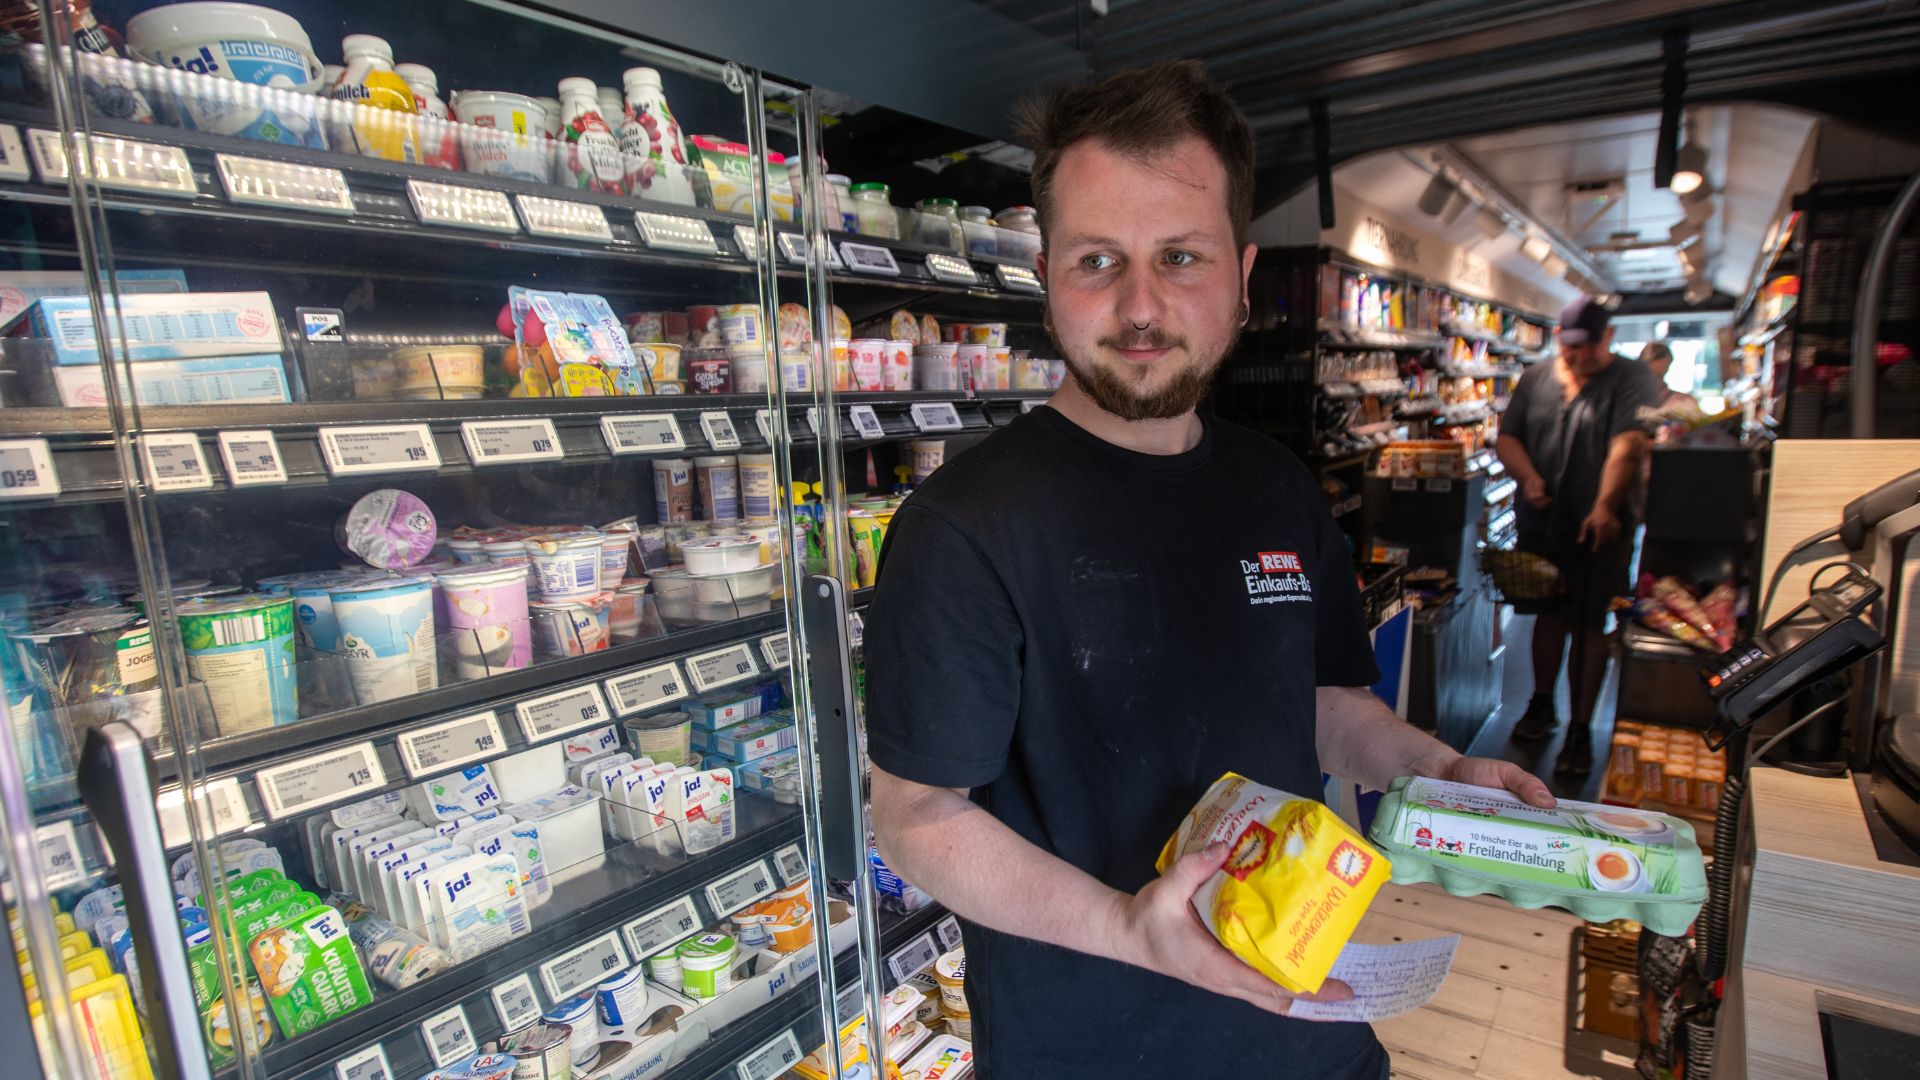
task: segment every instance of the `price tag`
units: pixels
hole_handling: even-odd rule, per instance
[[[700,929],[699,915],[691,896],[684,896],[625,924],[621,930],[633,955],[640,957],[652,956],[677,943]]]
[[[601,431],[611,454],[660,453],[681,451],[685,449],[685,442],[675,416],[668,414],[646,414],[642,415],[606,415],[601,418]]]
[[[489,989],[489,993],[504,1031],[513,1032],[538,1019],[540,1008],[529,974],[523,973]]]
[[[40,868],[47,890],[58,890],[78,884],[87,878],[84,860],[73,823],[68,819],[38,827],[35,831]]]
[[[873,441],[885,439],[885,431],[872,407],[868,405],[854,405],[849,408],[850,421],[859,437],[864,440]]]
[[[837,1022],[842,1028],[851,1023],[862,1010],[862,984],[857,981],[844,987],[836,996],[835,1010]]]
[[[211,474],[207,467],[197,434],[183,432],[143,434],[139,439],[149,485],[155,492],[165,492],[210,489],[213,483]]]
[[[745,258],[757,261],[759,257],[758,236],[754,228],[750,226],[736,224],[733,229],[735,241],[737,246]]]
[[[859,649],[863,647],[864,641],[864,621],[860,612],[854,611],[848,614],[849,643],[851,649]]]
[[[771,428],[771,411],[765,408],[756,410],[755,421],[763,441],[770,445],[774,442]]]
[[[356,208],[343,173],[337,169],[258,159],[219,152],[216,156],[217,171],[230,201],[240,204],[284,206],[337,215],[353,215]]]
[[[486,421],[464,421],[461,425],[461,433],[471,461],[476,465],[559,460],[563,455],[552,421],[546,417],[514,420]]]
[[[80,172],[105,187],[190,198],[198,198],[199,192],[188,158],[182,149],[96,134],[90,137],[90,161],[83,164]],[[68,177],[68,164],[63,144],[57,132],[32,128],[29,133],[30,146],[41,183],[64,184]]]
[[[562,1001],[616,973],[631,966],[618,933],[610,930],[600,936],[541,964],[538,972],[551,1000]]]
[[[544,237],[611,242],[613,238],[609,222],[600,206],[525,194],[515,194],[514,199],[521,221],[529,234]]]
[[[995,268],[996,274],[1003,288],[1010,290],[1039,294],[1044,292],[1044,285],[1033,271],[1025,267],[997,264]]]
[[[425,423],[340,427],[322,427],[317,430],[321,451],[330,474],[336,477],[395,471],[438,470],[441,462],[431,431]]]
[[[776,239],[781,252],[788,262],[800,266],[807,265],[809,258],[809,246],[807,240],[803,235],[791,233],[778,233]]]
[[[949,915],[940,920],[936,925],[934,931],[943,950],[950,951],[959,947],[962,943],[963,937],[961,929],[955,916]]]
[[[886,957],[886,964],[894,978],[895,982],[904,982],[907,978],[931,965],[938,959],[940,952],[932,933],[928,931]]]
[[[843,240],[838,247],[847,269],[863,274],[898,277],[901,271],[891,251],[883,247]]]
[[[418,218],[424,223],[497,233],[518,234],[520,227],[511,205],[503,192],[414,179],[407,181],[409,197]]]
[[[1037,407],[1045,403],[1041,400],[1037,399],[1029,399],[1021,401],[1021,412],[1023,415],[1032,411]]]
[[[47,441],[43,439],[0,440],[0,499],[52,498],[58,495],[61,490]]]
[[[819,419],[819,411],[817,407],[809,406],[806,410],[806,420],[811,431],[817,438],[820,434]]]
[[[810,877],[809,865],[805,855],[798,844],[790,844],[778,850],[775,854],[775,860],[782,879],[788,886],[792,886]]]
[[[790,1068],[801,1060],[801,1053],[794,1034],[788,1029],[738,1062],[736,1069],[739,1080],[773,1080],[785,1074]]]
[[[476,1042],[463,1008],[456,1005],[420,1023],[420,1030],[428,1049],[430,1059],[438,1069],[477,1053]]]
[[[487,710],[398,735],[396,741],[402,762],[410,778],[418,779],[424,775],[440,773],[499,753],[505,745],[495,712]]]
[[[957,431],[964,428],[953,402],[936,402],[934,403],[916,403],[910,406],[910,412],[916,426],[921,433]]]
[[[653,667],[608,679],[605,683],[617,716],[623,717],[647,711],[686,697],[689,691],[676,663],[670,661]]]
[[[752,677],[760,673],[749,646],[745,641],[687,658],[688,671],[695,688],[702,693]]]
[[[789,632],[781,632],[761,638],[760,645],[761,651],[767,662],[769,670],[783,670],[791,666],[790,637]]]
[[[979,276],[971,263],[964,259],[953,256],[940,254],[930,254],[925,257],[925,266],[930,275],[937,280],[950,283],[968,285],[979,285]]]
[[[1397,492],[1412,492],[1418,490],[1418,482],[1415,478],[1393,478],[1390,484],[1390,490]]]
[[[517,718],[528,744],[605,722],[610,717],[598,683],[586,683],[515,704]]]
[[[725,411],[712,411],[700,413],[700,424],[711,447],[716,450],[739,450],[741,443],[730,416]]]
[[[254,822],[236,777],[226,777],[207,782],[197,787],[200,818],[203,833],[219,836],[247,828]],[[163,841],[167,848],[183,847],[191,841],[184,791],[177,786],[160,791],[156,800]]]
[[[723,918],[775,890],[773,878],[764,860],[757,860],[705,887],[706,896],[717,917]]]
[[[1449,478],[1430,478],[1425,481],[1424,487],[1427,492],[1434,493],[1450,493],[1453,488],[1453,481]]]
[[[269,818],[276,821],[293,814],[372,792],[385,785],[387,780],[372,741],[367,741],[350,746],[322,752],[290,763],[261,770],[256,775],[256,783]]]
[[[335,1061],[334,1070],[336,1080],[394,1080],[389,1063],[382,1046],[378,1043]]]
[[[287,478],[275,435],[269,430],[223,431],[216,436],[229,484],[235,488],[258,485],[284,484]]]
[[[26,181],[32,173],[18,129],[11,125],[0,125],[0,179],[15,181]]]
[[[712,233],[705,222],[700,219],[650,211],[635,211],[635,222],[644,242],[651,248],[709,255],[717,254],[718,250]]]

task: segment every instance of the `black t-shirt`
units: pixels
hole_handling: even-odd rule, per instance
[[[1617,357],[1589,380],[1570,403],[1566,399],[1555,361],[1535,365],[1522,374],[1501,423],[1501,434],[1514,436],[1525,447],[1553,499],[1546,508],[1536,508],[1522,498],[1515,507],[1520,530],[1543,537],[1553,546],[1570,547],[1599,493],[1604,465],[1613,437],[1643,427],[1638,415],[1641,407],[1658,408],[1664,399],[1665,389],[1644,364]],[[1627,533],[1644,513],[1644,483],[1636,476],[1620,516]]]
[[[1129,894],[1154,879],[1157,853],[1209,785],[1228,769],[1307,798],[1323,790],[1315,742],[1316,685],[1368,686],[1379,678],[1359,604],[1352,560],[1319,486],[1292,454],[1265,437],[1208,416],[1200,445],[1176,456],[1145,455],[1108,444],[1049,408],[1038,408],[943,467],[895,513],[867,623],[870,752],[875,765],[914,783],[971,790],[971,799],[1022,837]],[[1367,1025],[1292,1021],[1133,967],[963,923],[975,1047],[982,1080],[1129,1076],[1366,1078],[1383,1075],[1386,1057]]]

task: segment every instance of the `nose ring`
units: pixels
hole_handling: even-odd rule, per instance
[[[1151,323],[1146,324],[1131,324],[1134,330],[1143,332],[1150,327]]]

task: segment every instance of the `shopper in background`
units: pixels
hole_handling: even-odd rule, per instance
[[[1584,776],[1592,768],[1591,721],[1606,667],[1605,621],[1613,598],[1627,593],[1634,532],[1644,505],[1644,463],[1651,441],[1641,425],[1640,410],[1660,405],[1663,390],[1648,365],[1625,361],[1611,353],[1610,312],[1597,302],[1583,298],[1568,305],[1560,315],[1558,359],[1527,370],[1515,388],[1495,446],[1500,459],[1522,488],[1518,514],[1519,547],[1554,562],[1567,586],[1563,599],[1545,603],[1517,603],[1515,609],[1536,614],[1532,645],[1534,693],[1512,733],[1519,740],[1543,740],[1558,727],[1553,694],[1566,657],[1573,719],[1554,769],[1555,775]]]
[[[1288,1020],[1290,995],[1219,946],[1194,915],[1193,894],[1225,861],[1224,844],[1188,857],[1157,878],[1155,856],[1197,799],[1226,770],[1309,797],[1321,792],[1322,770],[1380,789],[1403,773],[1509,788],[1541,806],[1553,805],[1545,786],[1513,764],[1463,756],[1404,723],[1365,688],[1378,678],[1348,551],[1317,483],[1293,456],[1270,439],[1195,411],[1246,318],[1254,155],[1246,120],[1196,62],[1172,62],[1061,90],[1030,110],[1025,127],[1043,233],[1048,326],[1072,374],[1053,399],[937,471],[894,516],[867,625],[872,802],[878,848],[890,865],[963,918],[975,1050],[981,1077],[1386,1078],[1388,1057],[1367,1026]],[[1329,981],[1319,998],[1346,997],[1350,988]]]
[[[1657,409],[1666,415],[1655,430],[1654,436],[1656,443],[1664,443],[1686,430],[1686,422],[1677,415],[1683,411],[1699,412],[1698,402],[1692,395],[1673,389],[1665,383],[1674,360],[1671,348],[1667,342],[1648,342],[1642,350],[1639,359],[1657,381],[1662,395]]]

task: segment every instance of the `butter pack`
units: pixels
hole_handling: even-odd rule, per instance
[[[1283,987],[1297,993],[1318,991],[1390,871],[1389,861],[1323,803],[1264,786],[1230,772],[1214,783],[1168,841],[1155,865],[1163,874],[1181,857],[1220,841],[1231,845],[1226,862],[1195,892],[1192,902],[1201,920],[1226,949]]]

